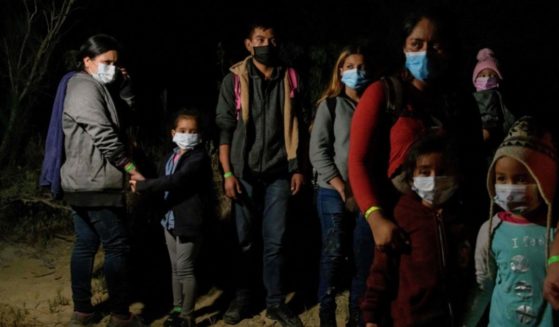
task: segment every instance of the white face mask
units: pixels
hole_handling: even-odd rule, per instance
[[[538,188],[536,184],[495,184],[495,192],[496,194],[494,198],[495,203],[505,210],[517,214],[522,214],[534,210],[541,204],[541,200]]]
[[[200,143],[200,141],[199,134],[193,133],[175,133],[174,137],[173,138],[173,142],[175,142],[179,148],[183,149],[190,149],[194,147]]]
[[[97,72],[92,74],[93,78],[103,84],[107,84],[115,80],[116,74],[116,69],[115,65],[108,65],[103,63],[99,63],[97,66]]]
[[[412,190],[416,192],[423,200],[435,206],[442,204],[448,200],[454,193],[458,187],[455,177],[451,176],[430,176],[426,177],[422,176],[413,177]]]

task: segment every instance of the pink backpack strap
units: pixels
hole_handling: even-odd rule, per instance
[[[287,69],[288,77],[290,85],[290,96],[292,99],[295,95],[295,91],[297,90],[298,86],[298,80],[297,73],[295,69],[291,67],[288,67]]]
[[[235,100],[236,116],[237,120],[238,120],[240,116],[241,106],[241,95],[240,78],[237,74],[233,74],[234,80],[234,92]]]

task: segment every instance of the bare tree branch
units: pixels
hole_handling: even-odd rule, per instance
[[[38,12],[38,6],[36,0],[33,0],[33,9],[34,10],[30,11],[27,0],[23,1],[25,7],[26,19],[26,27],[21,43],[20,48],[19,55],[16,68],[19,69],[24,56],[24,52],[29,38],[31,34],[34,20]]]
[[[70,12],[73,4],[76,0],[65,0],[58,9],[53,2],[51,9],[43,12],[46,22],[46,34],[40,43],[39,47],[35,53],[31,68],[29,72],[26,76],[28,76],[27,80],[23,88],[19,94],[17,99],[21,100],[27,95],[34,82],[42,79],[46,72],[47,67],[43,64],[49,59],[54,46],[59,41],[59,32]],[[57,15],[59,19],[55,19]]]
[[[13,32],[0,37],[0,45],[6,58],[2,64],[6,65],[8,88],[7,93],[11,100],[3,112],[7,114],[3,120],[5,128],[1,136],[0,151],[0,163],[5,163],[13,159],[13,142],[19,140],[21,132],[21,118],[26,117],[26,113],[30,109],[26,101],[31,99],[39,89],[44,78],[49,69],[49,63],[55,47],[61,39],[63,27],[77,0],[17,0],[21,2],[20,12],[14,11],[13,24]]]
[[[11,89],[15,89],[15,84],[13,72],[13,66],[11,60],[11,56],[10,56],[8,43],[6,39],[4,39],[3,42],[3,46],[6,56],[8,72],[8,77]]]

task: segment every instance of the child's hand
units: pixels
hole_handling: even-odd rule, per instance
[[[550,265],[549,264],[546,277],[544,281],[544,298],[550,303],[554,310],[559,310],[559,263],[554,263]]]
[[[135,192],[136,192],[136,185],[137,181],[135,180],[130,180],[129,183],[130,186],[132,191]]]
[[[134,171],[130,172],[130,179],[136,181],[144,181],[145,179],[145,177],[140,173],[136,170],[132,170]]]

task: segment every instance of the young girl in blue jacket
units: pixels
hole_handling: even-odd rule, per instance
[[[173,127],[171,131],[172,139],[176,146],[167,156],[160,170],[160,177],[142,181],[130,180],[132,190],[136,192],[162,192],[164,214],[161,223],[164,229],[165,237],[172,268],[172,286],[174,307],[163,326],[195,326],[193,315],[195,300],[196,280],[194,272],[194,263],[201,244],[203,223],[208,212],[209,187],[212,178],[210,162],[200,136],[200,130],[199,115],[186,111],[180,111],[176,116]]]

